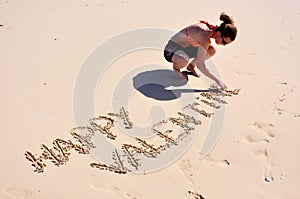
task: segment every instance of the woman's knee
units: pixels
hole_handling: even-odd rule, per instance
[[[188,64],[189,60],[189,56],[184,52],[180,50],[178,52],[177,50],[172,59],[173,63],[177,64],[175,65],[181,68],[186,66]]]

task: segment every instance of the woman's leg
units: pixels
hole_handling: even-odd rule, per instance
[[[180,69],[185,67],[188,63],[189,61],[189,57],[183,50],[179,50],[175,52],[172,58],[173,65],[175,69],[180,70]]]
[[[196,59],[197,58],[193,59],[191,63],[187,66],[187,70],[192,72],[195,76],[200,77],[200,76],[195,70],[196,63]],[[206,56],[205,59],[206,60],[210,58],[214,55],[215,55],[216,51],[216,49],[211,45],[210,45],[207,50]]]
[[[200,73],[199,75],[195,70],[196,62],[196,58],[194,58],[191,63],[189,63],[188,67],[187,65],[187,70],[192,72],[196,77],[200,77]]]
[[[189,57],[184,51],[180,50],[179,50],[177,51],[176,51],[172,58],[173,65],[173,69],[177,72],[178,72],[179,77],[184,77],[181,72],[180,69],[184,68],[188,63],[189,61]]]

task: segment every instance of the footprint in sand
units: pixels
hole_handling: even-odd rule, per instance
[[[274,182],[274,178],[273,175],[271,171],[271,165],[269,165],[265,170],[264,181],[268,183],[272,182],[273,180]]]
[[[252,128],[257,131],[262,132],[267,136],[271,138],[275,137],[275,134],[273,128],[274,130],[274,125],[270,123],[256,121],[254,122],[255,123],[248,125]]]
[[[3,193],[15,198],[32,199],[37,198],[37,193],[38,195],[39,191],[33,192],[35,191],[25,190],[20,190],[13,188],[7,188],[3,190]]]
[[[107,185],[103,186],[102,186],[98,184],[90,184],[89,186],[94,189],[96,189],[109,192],[116,193],[120,194],[120,188],[114,186],[108,187]]]
[[[90,175],[90,180],[91,178],[89,185],[91,188],[105,191],[120,194],[121,192],[120,188],[116,186],[112,186],[107,183],[100,178],[98,178],[94,175]]]
[[[286,100],[287,95],[285,94],[283,94],[279,99],[278,97],[278,101],[283,102]]]
[[[279,172],[275,174],[273,172],[272,165],[267,165],[269,166],[265,168],[264,175],[264,181],[267,183],[269,183],[278,179],[282,181],[285,180],[285,176],[282,172],[282,171]]]
[[[255,143],[259,144],[270,143],[270,140],[261,138],[256,138],[250,135],[246,135],[244,138],[248,143],[252,143],[257,144]]]
[[[230,166],[230,162],[228,160],[224,159],[216,159],[209,156],[208,156],[203,160],[214,165],[225,166]]]
[[[262,156],[267,158],[268,159],[269,158],[269,154],[267,150],[268,149],[262,148],[255,148],[257,149],[252,149],[252,152],[257,156]]]
[[[124,195],[124,199],[137,199],[138,197],[133,195],[129,193],[125,193]]]
[[[131,193],[123,192],[118,186],[114,186],[110,185],[104,181],[99,177],[94,176],[96,175],[90,175],[90,181],[89,186],[94,189],[102,191],[110,192],[118,195],[118,198],[131,199],[135,199],[139,198],[139,197]]]
[[[187,199],[206,199],[200,194],[192,191],[188,191],[185,197]]]
[[[264,181],[269,183],[273,181],[274,179],[274,178],[269,176],[265,176]]]
[[[284,180],[285,178],[284,174],[282,173],[280,173],[280,177],[279,178],[280,180]]]
[[[296,118],[300,119],[300,114],[296,115],[294,115],[294,118]]]
[[[282,115],[285,111],[286,113],[286,111],[278,107],[278,106],[275,102],[274,104],[273,113],[276,115]]]
[[[246,72],[236,71],[235,74],[239,76],[252,76],[253,74],[254,73]]]
[[[289,95],[294,92],[296,91],[294,90],[298,88],[297,87],[289,84],[290,83],[284,82],[277,82],[277,84],[282,85],[285,87],[285,93],[283,94],[282,95],[279,99],[278,97],[278,101],[282,102],[286,100],[288,96]]]
[[[192,166],[190,162],[190,160],[186,159],[184,160],[183,160],[179,163],[178,168],[180,171],[189,182],[193,182],[193,177]]]
[[[294,92],[297,87],[293,86],[286,82],[277,82],[278,86],[279,84],[281,88],[279,89],[284,89],[284,93],[280,94],[282,95],[278,97],[276,101],[273,102],[274,105],[273,112],[276,115],[281,115],[285,113],[292,114],[287,111],[283,109],[280,108],[280,104],[284,103],[288,98],[290,94],[291,95]]]

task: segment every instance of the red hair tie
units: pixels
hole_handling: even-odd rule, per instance
[[[200,20],[200,23],[204,23],[209,29],[214,29],[218,26],[213,25],[206,21],[202,20]]]

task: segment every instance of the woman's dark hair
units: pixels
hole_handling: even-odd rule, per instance
[[[234,26],[234,21],[232,17],[229,16],[223,12],[222,12],[219,19],[222,21],[224,21],[216,28],[215,32],[220,31],[223,37],[228,37],[233,41],[235,40],[237,33],[237,29],[235,25]]]

